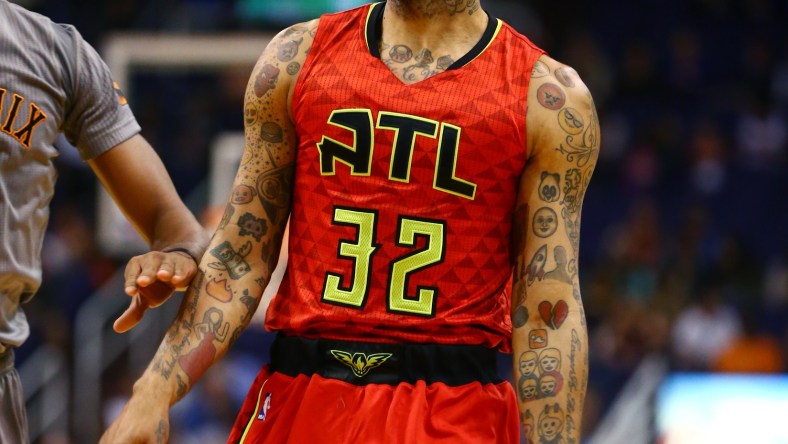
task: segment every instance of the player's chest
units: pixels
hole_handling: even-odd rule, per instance
[[[351,176],[376,176],[402,183],[409,183],[415,175],[430,179],[434,189],[473,199],[477,182],[472,178],[500,164],[512,174],[519,174],[525,159],[525,105],[505,84],[468,87],[467,83],[475,77],[451,72],[444,72],[416,84],[405,85],[376,59],[380,66],[315,69],[304,82],[297,97],[296,118],[302,147],[311,160],[319,165],[320,175],[329,176],[349,172]]]

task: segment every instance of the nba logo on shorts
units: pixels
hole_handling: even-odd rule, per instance
[[[271,392],[267,392],[263,405],[257,418],[259,420],[265,420],[266,418],[267,413],[270,408],[271,400]]]

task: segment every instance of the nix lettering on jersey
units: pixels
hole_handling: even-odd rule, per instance
[[[37,126],[47,119],[46,114],[34,103],[30,102],[27,122],[20,127],[16,123],[19,114],[20,108],[25,99],[20,95],[14,93],[7,111],[4,107],[4,100],[6,96],[7,90],[0,87],[0,122],[4,122],[0,125],[0,131],[13,137],[27,149],[29,150],[34,130]]]
[[[334,175],[336,162],[340,162],[350,167],[351,175],[362,176],[370,176],[374,147],[375,129],[395,132],[394,144],[389,169],[389,180],[409,183],[412,157],[417,136],[425,136],[433,139],[438,138],[438,143],[433,188],[471,200],[475,198],[476,184],[456,176],[461,128],[451,124],[405,114],[380,111],[375,125],[371,109],[342,109],[333,111],[329,117],[328,124],[350,131],[353,135],[353,145],[347,145],[324,135],[317,145],[320,153],[321,175]]]

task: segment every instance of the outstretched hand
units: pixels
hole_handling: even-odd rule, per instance
[[[145,254],[133,257],[126,266],[125,273],[125,292],[132,298],[128,308],[115,322],[113,327],[116,332],[121,333],[128,331],[139,323],[147,309],[157,307],[167,300],[176,289],[183,289],[189,284],[196,273],[198,268],[193,258],[187,254],[180,252],[168,252],[152,251]]]

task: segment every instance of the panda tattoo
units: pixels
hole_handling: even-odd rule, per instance
[[[560,173],[549,173],[546,171],[541,172],[541,180],[538,189],[539,197],[546,202],[555,202],[559,200],[560,194]]]

